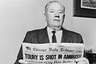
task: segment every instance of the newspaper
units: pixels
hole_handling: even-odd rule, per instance
[[[71,64],[69,63],[73,64],[72,63],[74,64],[74,60],[79,58],[83,57],[84,50],[85,46],[83,44],[75,43],[58,43],[60,44],[53,43],[49,44],[51,43],[47,44],[36,44],[24,43],[22,44],[23,50],[23,59],[27,62],[29,63],[27,64]]]

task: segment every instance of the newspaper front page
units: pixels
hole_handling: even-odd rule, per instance
[[[83,57],[84,49],[85,46],[83,44],[71,43],[67,43],[55,44],[57,43],[49,44],[51,43],[47,44],[36,44],[24,43],[22,44],[23,50],[23,59],[29,63],[26,64],[71,64],[69,63],[74,64],[74,60],[79,58]]]

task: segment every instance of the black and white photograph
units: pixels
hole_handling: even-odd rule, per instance
[[[96,0],[0,0],[0,64],[96,64],[96,10],[95,3],[96,5]]]

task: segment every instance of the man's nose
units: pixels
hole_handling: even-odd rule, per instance
[[[59,13],[55,13],[55,17],[60,18]]]

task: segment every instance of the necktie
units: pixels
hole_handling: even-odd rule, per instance
[[[52,31],[53,35],[52,36],[52,43],[56,43],[56,34],[55,36],[56,31]]]

